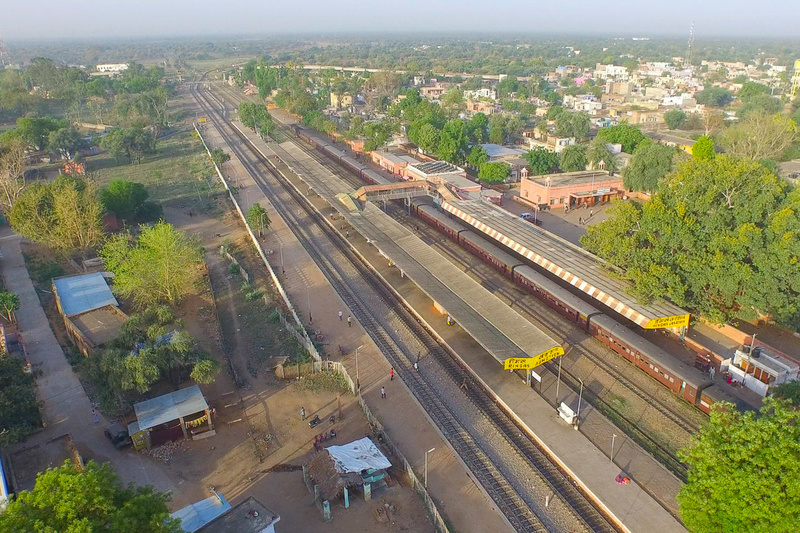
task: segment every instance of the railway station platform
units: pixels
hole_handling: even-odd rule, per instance
[[[360,211],[350,211],[339,199],[341,193],[352,192],[352,187],[326,169],[290,141],[276,145],[270,145],[270,149],[293,170],[300,169],[300,178],[329,203],[337,208],[353,227],[429,296],[437,307],[450,316],[475,338],[477,342],[499,362],[511,357],[532,357],[560,344],[520,315],[430,247],[406,228],[395,221],[370,201]]]
[[[477,346],[475,350],[459,354],[500,401],[516,414],[520,423],[559,458],[564,468],[572,472],[589,491],[631,532],[681,532],[685,530],[678,521],[641,487],[635,483],[620,486],[614,481],[621,469],[583,435],[561,420],[550,406],[533,389],[522,384],[517,376],[503,371],[499,364]],[[276,155],[315,192],[327,200],[356,228],[363,232],[366,239],[392,242],[395,257],[388,257],[398,267],[403,255],[423,253],[412,244],[414,235],[403,227],[393,227],[392,220],[373,204],[364,210],[367,216],[356,215],[362,219],[358,221],[335,196],[343,192],[352,194],[353,189],[308,155],[290,142],[278,146],[272,143],[268,145],[253,135],[247,135],[268,158]],[[418,265],[418,275],[422,274],[434,285],[440,281],[430,273],[424,274],[425,266]],[[577,407],[577,397],[571,394],[564,394],[564,401]],[[436,314],[428,304],[423,316],[436,319]],[[398,271],[384,264],[380,269]],[[449,328],[449,332],[461,331],[459,327]],[[374,219],[386,218],[377,224]]]

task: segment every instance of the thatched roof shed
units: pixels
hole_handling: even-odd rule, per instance
[[[391,463],[367,436],[361,439],[342,446],[331,446],[315,456],[307,467],[307,472],[318,487],[321,495],[324,500],[332,501],[343,493],[344,487],[356,486],[370,481],[372,474],[390,467]]]

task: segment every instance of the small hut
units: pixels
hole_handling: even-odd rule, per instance
[[[370,495],[373,490],[386,485],[387,469],[391,467],[391,463],[367,436],[361,439],[342,446],[330,446],[314,457],[307,468],[307,473],[318,487],[319,493],[323,500],[332,501],[342,495],[345,489],[362,489],[366,499],[370,499]]]

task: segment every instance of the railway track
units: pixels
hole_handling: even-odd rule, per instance
[[[599,394],[584,388],[584,398],[594,407],[610,419],[626,434],[655,457],[680,479],[686,482],[687,468],[676,454],[639,427],[635,421],[631,420],[617,408]],[[590,350],[575,341],[570,343],[577,355],[584,358],[609,375],[631,395],[656,411],[669,423],[690,435],[699,430],[699,424],[646,391],[613,367],[603,356]],[[533,297],[520,298],[519,295],[529,296],[527,292],[515,286],[516,294],[501,285],[500,274],[494,276],[478,276],[481,283],[491,292],[501,295],[516,305],[528,319],[555,338],[569,339],[571,334],[567,323],[554,313],[550,307]],[[296,144],[309,156],[356,189],[364,184],[359,178],[336,162],[332,161],[307,144],[302,142]],[[430,235],[439,233],[425,224],[421,224],[429,242],[437,242],[439,251],[443,252],[455,263],[469,270],[469,265],[453,250],[462,248],[446,239],[438,240]],[[399,206],[393,205],[386,212],[391,216],[408,227],[421,226]],[[579,377],[563,367],[561,373],[563,383],[576,393],[581,385]],[[276,138],[288,139],[295,137],[288,126],[278,125]],[[244,99],[230,89],[224,88],[230,102],[235,103]],[[557,363],[551,362],[544,365],[554,376],[557,372]],[[612,361],[619,361],[623,358],[614,354]],[[626,365],[631,365],[627,361],[621,360]],[[657,389],[661,394],[661,385]]]
[[[541,506],[526,500],[514,484],[479,444],[482,439],[471,432],[452,410],[450,402],[464,400],[441,394],[441,384],[434,382],[434,372],[414,372],[413,365],[417,355],[397,333],[376,317],[392,317],[426,349],[429,358],[449,376],[453,384],[460,385],[469,379],[471,384],[463,394],[502,438],[535,471],[572,511],[582,525],[592,531],[618,531],[612,523],[543,450],[524,434],[509,415],[497,406],[488,394],[476,385],[467,369],[462,368],[399,301],[372,270],[361,261],[349,245],[284,177],[257,151],[243,149],[248,143],[243,135],[217,116],[211,103],[193,86],[192,92],[228,145],[262,189],[273,201],[274,207],[293,229],[294,233],[373,340],[402,376],[406,384],[476,478],[517,531],[547,531],[551,524],[545,512],[534,513],[534,508]],[[352,286],[346,269],[353,269],[372,291],[370,296]],[[332,254],[319,243],[320,237],[333,245],[336,253]],[[276,186],[262,175],[265,169],[281,186]],[[378,301],[384,308],[380,313],[373,312],[374,301]],[[286,206],[298,204],[305,215],[301,217],[295,209]],[[313,221],[311,227],[303,218]]]

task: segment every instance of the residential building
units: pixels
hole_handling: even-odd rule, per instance
[[[341,95],[332,92],[330,95],[330,105],[336,108],[349,107],[353,105],[353,98],[349,93],[345,93]]]
[[[605,65],[598,63],[595,70],[595,78],[611,80],[618,80],[623,81],[629,79],[629,72],[627,67],[614,65],[612,64]]]
[[[656,132],[648,132],[647,135],[658,143],[668,146],[678,148],[689,154],[692,154],[692,148],[696,141],[675,135]]]
[[[622,197],[625,192],[621,175],[611,176],[605,171],[582,171],[559,174],[554,174],[526,177],[521,179],[520,200],[539,209],[552,209],[566,206],[575,207],[585,204],[591,206],[608,201],[613,198]]]
[[[656,109],[657,110],[635,110],[630,112],[629,123],[647,128],[650,127],[654,128],[664,124],[664,112]]]
[[[281,519],[279,515],[266,507],[251,496],[196,530],[196,533],[275,533],[275,526]]]
[[[118,73],[128,69],[129,68],[127,63],[121,63],[119,64],[101,64],[96,66],[96,71],[104,73]]]
[[[432,100],[438,100],[442,95],[442,94],[448,90],[448,85],[443,83],[437,83],[432,86],[426,86],[420,87],[420,95],[424,98]]]
[[[483,102],[479,101],[467,100],[465,106],[467,111],[473,113],[483,113],[487,115],[491,115],[497,112],[497,105],[493,102]]]
[[[517,159],[525,155],[525,151],[520,149],[507,147],[496,144],[489,143],[480,145],[487,153],[489,162],[508,161],[506,160]]]
[[[464,98],[468,100],[472,100],[489,99],[493,101],[497,100],[497,93],[496,89],[492,88],[481,88],[481,89],[470,91],[464,91]]]

